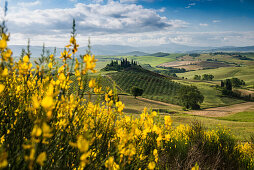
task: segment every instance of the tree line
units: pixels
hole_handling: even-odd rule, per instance
[[[119,71],[124,69],[127,68],[135,66],[139,66],[138,65],[137,61],[132,60],[130,61],[129,62],[127,58],[123,59],[121,59],[120,62],[120,64],[118,60],[111,60],[111,62],[105,66],[102,70],[105,71]]]
[[[201,75],[196,75],[194,76],[194,80],[203,80],[212,81],[214,77],[214,75],[210,74],[203,74],[201,78]]]

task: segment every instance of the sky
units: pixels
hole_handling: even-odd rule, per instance
[[[86,46],[89,36],[92,44],[140,46],[153,46],[161,44],[170,44],[172,43],[191,46],[213,47],[230,46],[249,46],[254,45],[254,0],[9,0],[7,16],[5,18],[3,14],[4,1],[0,0],[1,9],[0,12],[1,20],[6,19],[8,28],[11,35],[10,45],[26,45],[28,37],[32,45],[42,46],[43,42],[47,46],[64,47],[68,42],[71,30],[73,17],[76,21],[77,35],[77,40],[80,46]]]

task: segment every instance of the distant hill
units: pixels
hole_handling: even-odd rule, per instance
[[[133,51],[131,52],[119,54],[119,56],[146,56],[150,54],[144,52],[138,51]]]
[[[28,46],[22,45],[10,45],[9,47],[13,52],[13,56],[15,57],[20,56],[22,49],[25,49],[26,51],[27,47]],[[32,54],[33,55],[31,56],[36,58],[41,56],[42,50],[42,46],[31,46],[30,49]],[[56,55],[60,56],[61,52],[62,50],[63,52],[63,48],[56,48]],[[48,49],[52,54],[54,51],[54,47],[47,47],[45,48],[47,52]]]
[[[243,47],[223,47],[210,49],[200,50],[189,51],[189,52],[200,53],[218,52],[254,52],[254,46],[247,46]]]
[[[162,52],[156,52],[158,53],[150,54],[149,55],[149,56],[162,57],[169,56],[171,54]]]
[[[144,56],[152,54],[154,56],[161,56],[161,58],[164,54],[171,53],[198,53],[219,52],[254,52],[254,46],[238,47],[222,47],[218,48],[212,47],[195,47],[182,45],[171,43],[169,44],[165,44],[154,46],[137,47],[120,45],[92,45],[91,49],[93,54],[98,55],[119,55]],[[10,45],[9,47],[12,49],[14,56],[19,56],[21,53],[22,48],[26,49],[26,45]],[[41,56],[42,46],[31,46],[32,57],[37,57]],[[87,47],[80,47],[77,54],[78,55],[87,53],[86,52]],[[57,54],[59,56],[61,51],[63,51],[63,48],[56,48]],[[54,47],[46,47],[46,51],[47,50],[51,51],[52,54],[54,50]],[[159,53],[157,52],[160,51]]]
[[[235,52],[254,52],[254,46],[248,46],[244,47],[227,47],[215,49],[216,50],[226,51]]]

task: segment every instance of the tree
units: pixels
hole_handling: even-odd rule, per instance
[[[195,75],[194,78],[194,80],[201,80],[201,76],[199,75]]]
[[[212,81],[214,77],[212,74],[206,74],[202,75],[203,79],[202,77],[203,80]]]
[[[137,96],[141,96],[142,95],[144,90],[138,87],[135,86],[131,88],[131,92],[134,97],[136,98]]]
[[[244,81],[237,78],[232,78],[231,80],[233,88],[234,87],[240,87],[241,85],[245,85],[245,82]]]
[[[225,85],[224,81],[221,81],[221,87],[224,87]]]
[[[200,105],[203,101],[204,100],[204,96],[201,93],[197,88],[196,86],[185,86],[180,89],[180,93],[179,97],[180,101],[181,104],[188,109],[190,108],[191,109],[200,109]]]
[[[226,83],[225,81],[226,86],[226,90],[232,91],[232,83],[230,79],[226,79]]]

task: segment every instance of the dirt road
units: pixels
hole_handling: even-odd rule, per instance
[[[219,107],[206,109],[202,110],[194,110],[186,112],[186,113],[194,115],[198,115],[208,117],[221,117],[236,113],[240,112],[253,110],[254,112],[254,102],[247,102],[245,103],[237,104],[223,107]]]
[[[152,103],[154,103],[162,105],[171,107],[175,108],[179,108],[178,109],[182,107],[177,105],[172,104],[159,101],[152,100],[140,97],[137,97],[137,99]]]
[[[208,117],[221,117],[236,113],[246,111],[254,111],[254,102],[247,102],[245,103],[237,104],[221,107],[211,108],[200,110],[193,110],[185,112],[184,113],[195,115],[203,116]],[[176,108],[180,109],[182,107],[180,106],[163,102],[147,99],[139,97],[136,97],[140,100],[151,102],[163,105],[168,106],[172,108]]]

